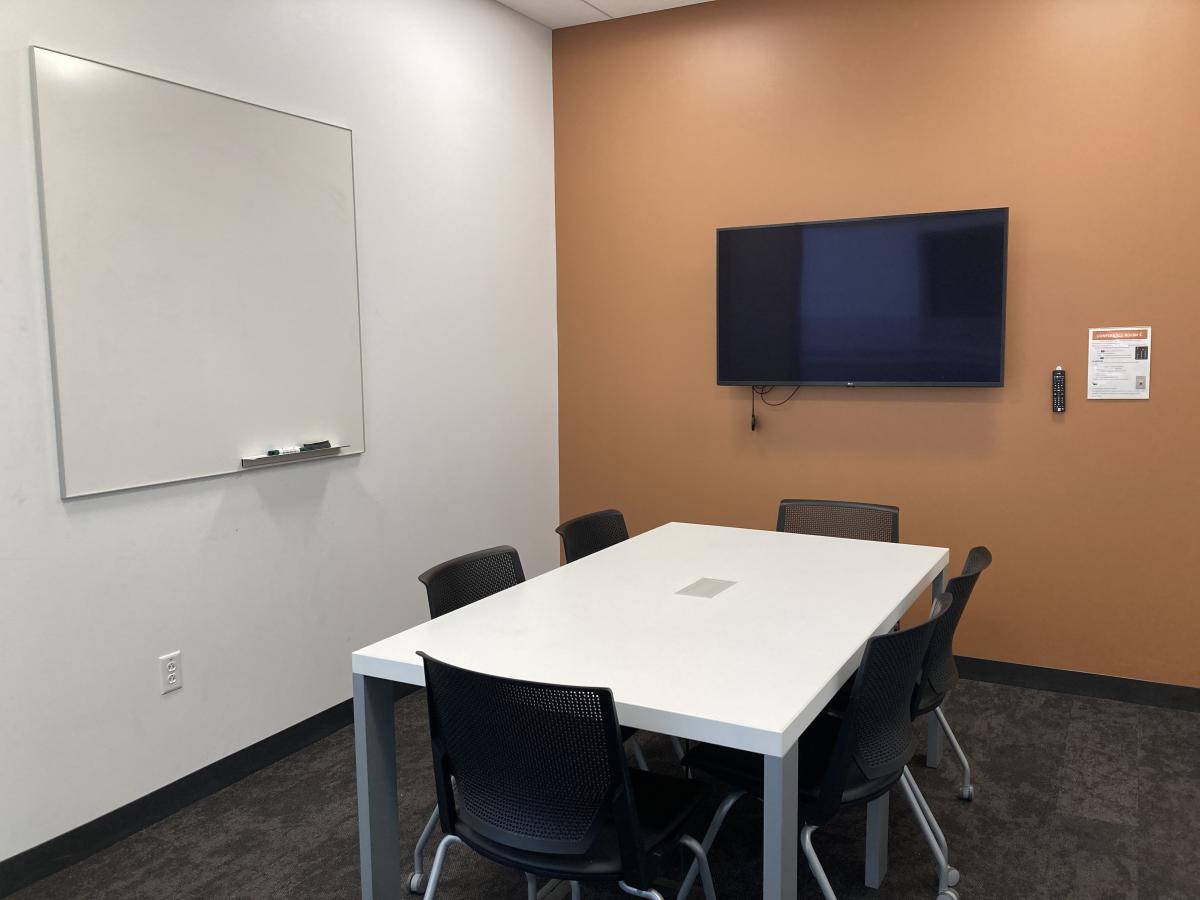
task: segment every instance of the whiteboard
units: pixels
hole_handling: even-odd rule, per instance
[[[351,132],[346,129],[42,48],[30,48],[62,495],[70,497],[239,471],[244,458],[327,439],[345,455],[364,451],[363,407]]]

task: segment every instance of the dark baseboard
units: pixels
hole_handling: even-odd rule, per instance
[[[1113,700],[1163,708],[1200,712],[1200,688],[1073,671],[960,656],[956,660],[961,677],[967,679],[1056,692],[1080,696]]]
[[[0,897],[5,897],[36,881],[82,860],[203,798],[219,791],[352,723],[353,719],[352,701],[347,700],[338,704],[79,827],[0,862]],[[417,690],[415,686],[396,684],[396,699]]]

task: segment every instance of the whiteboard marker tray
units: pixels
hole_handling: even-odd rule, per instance
[[[260,456],[241,459],[241,467],[248,468],[284,464],[319,458],[326,458],[338,455],[350,445],[343,444],[319,449],[282,451],[278,454],[270,455],[265,454]]]

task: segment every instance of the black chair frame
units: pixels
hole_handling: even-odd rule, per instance
[[[980,576],[992,563],[992,555],[986,546],[976,546],[969,551],[961,574],[951,579],[946,586],[946,593],[952,597],[952,605],[933,637],[930,650],[930,657],[914,700],[914,716],[932,715],[937,727],[944,733],[962,768],[962,779],[958,797],[964,801],[973,801],[976,790],[972,782],[970,762],[955,735],[942,708],[944,699],[957,683],[959,676],[953,653],[953,640],[959,623]]]
[[[626,894],[663,900],[653,884],[662,854],[681,846],[693,852],[707,900],[716,900],[705,850],[682,830],[682,819],[702,793],[684,780],[646,773],[645,779],[685,786],[692,801],[678,818],[679,825],[647,851],[612,694],[607,688],[569,686],[502,678],[459,668],[423,653],[434,773],[443,839],[438,848],[425,897],[434,900],[447,849],[455,843],[464,843],[491,861],[526,872],[530,897],[536,897],[536,877],[570,881],[574,898],[582,881],[616,882]],[[445,704],[442,692],[469,694],[478,708],[495,711],[498,718],[487,727],[486,750],[475,731],[479,709],[456,709]],[[589,869],[587,864],[605,834],[615,833],[620,868]],[[563,770],[547,773],[529,747],[539,747],[561,759]],[[556,782],[561,789],[574,791],[549,807],[543,794]],[[561,729],[569,736],[546,747],[546,735]],[[580,741],[580,729],[598,738],[599,747]],[[601,791],[597,778],[602,766],[606,780]]]
[[[426,587],[430,618],[436,618],[515,585],[524,582],[525,578],[518,551],[509,545],[501,545],[460,556],[437,565],[420,574],[417,579]],[[488,578],[480,578],[480,573],[485,573]]]
[[[507,588],[523,582],[525,578],[518,551],[506,544],[462,555],[432,567],[417,577],[425,587],[431,620],[440,617]],[[424,866],[424,855],[439,820],[439,808],[435,806],[413,848],[413,870],[405,879],[409,893],[420,894],[424,892],[428,879]]]
[[[562,523],[555,529],[562,539],[565,561],[571,563],[625,540],[630,536],[622,513],[615,509],[605,509],[572,518]]]

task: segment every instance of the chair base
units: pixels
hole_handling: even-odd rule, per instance
[[[659,891],[653,889],[649,890],[644,890],[632,887],[621,880],[618,885],[622,892],[638,898],[644,898],[644,900],[665,900]]]
[[[837,900],[836,896],[812,845],[812,834],[817,830],[816,826],[805,824],[801,831],[801,844],[809,868],[821,891],[824,900]]]
[[[454,844],[463,844],[462,840],[456,835],[445,835],[437,846],[433,863],[430,871],[425,893],[427,900],[435,900],[437,888],[441,877],[447,851]]]
[[[679,845],[689,850],[695,858],[693,866],[697,868],[703,889],[705,900],[717,900],[705,847],[686,833],[679,838]],[[424,896],[429,900],[436,900],[436,893],[444,866],[446,854],[451,845],[465,843],[456,835],[451,834],[442,838],[437,847],[433,863],[424,888]],[[648,900],[665,900],[657,889],[639,889],[619,880],[618,885],[624,893]],[[539,900],[544,895],[538,891],[536,876],[526,872],[528,900]],[[578,881],[570,881],[571,900],[581,900],[581,887]],[[676,900],[684,900],[686,893],[682,889]]]
[[[949,852],[945,837],[907,765],[903,771],[900,785],[919,825],[934,856],[938,871],[939,900],[956,900],[958,894],[952,889],[960,882],[960,872],[949,864]]]
[[[962,781],[959,796],[961,800],[968,802],[974,800],[974,789],[971,779],[971,768],[970,763],[956,737],[940,706],[932,712],[940,728],[948,740],[955,755],[958,759],[963,772]]]
[[[427,846],[439,821],[439,807],[435,805],[430,817],[417,840],[414,849],[414,869],[406,879],[406,885],[409,893],[419,895],[424,894],[428,881],[424,868],[424,853]]]
[[[746,792],[741,790],[734,790],[725,796],[714,815],[700,845],[705,855],[711,848],[719,831],[731,809],[738,800],[745,796]],[[700,859],[698,855],[685,875],[677,896],[681,900],[687,897],[700,873]]]

